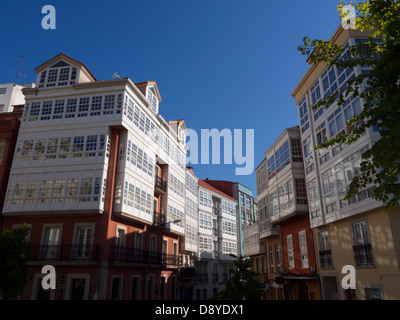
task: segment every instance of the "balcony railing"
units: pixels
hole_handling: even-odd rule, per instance
[[[110,261],[119,262],[123,262],[143,264],[149,264],[169,266],[182,266],[182,256],[177,255],[165,254],[158,252],[154,252],[140,249],[124,247],[115,245],[110,248]]]
[[[360,245],[357,245],[353,246],[354,257],[356,266],[372,266],[374,265],[372,257],[372,249],[371,244],[364,244]]]
[[[161,265],[162,261],[161,255],[160,253],[150,252],[148,250],[144,250],[133,248],[129,248],[115,245],[110,248],[110,261],[126,262],[144,264],[148,264],[148,263]]]
[[[154,211],[153,214],[153,224],[156,226],[160,226],[164,227],[166,226],[165,213],[162,213]]]
[[[96,244],[88,244],[86,245],[32,245],[30,249],[31,257],[31,261],[97,261],[99,258],[100,246]]]
[[[182,256],[171,254],[163,254],[163,265],[170,266],[182,266]]]
[[[321,250],[323,251],[319,251],[320,265],[321,269],[328,269],[333,268],[331,250]]]
[[[168,192],[167,191],[167,184],[166,180],[165,180],[158,176],[155,176],[155,186],[156,188],[164,193]]]

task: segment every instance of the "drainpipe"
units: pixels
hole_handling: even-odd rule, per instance
[[[320,296],[320,300],[322,300],[322,286],[320,276],[319,259],[319,254],[317,250],[317,237],[315,237],[316,231],[317,230],[313,228],[312,230],[313,234],[314,250],[315,257],[316,275],[318,280],[318,284]]]
[[[280,258],[281,262],[280,260],[281,269],[280,276],[283,276],[283,271],[282,273],[284,265],[283,262],[283,246],[281,232],[281,227],[282,226],[278,225],[279,236],[280,242]],[[283,292],[283,297],[285,301],[285,298],[284,291]],[[282,289],[284,290],[284,288]],[[284,284],[283,285],[284,287]]]

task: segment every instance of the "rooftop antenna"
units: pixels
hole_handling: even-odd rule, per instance
[[[114,79],[118,79],[116,78],[120,79],[120,76],[116,74],[118,73],[116,72],[114,72],[112,76],[113,78]]]
[[[26,76],[25,74],[21,74],[20,71],[21,66],[23,61],[23,55],[20,55],[20,62],[19,66],[15,80],[14,84],[15,83],[17,83],[17,80],[19,76]]]

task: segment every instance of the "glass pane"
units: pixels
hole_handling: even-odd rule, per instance
[[[333,121],[329,123],[329,125],[330,135],[333,136],[337,133],[335,121]]]
[[[343,118],[341,114],[336,118],[336,120],[337,130],[340,131],[344,129],[344,127]]]
[[[362,228],[360,223],[354,224],[354,228],[355,244],[358,245],[363,244]]]
[[[359,115],[361,112],[361,104],[359,99],[357,99],[353,102],[352,107],[353,105],[353,111],[354,115]]]
[[[352,117],[352,110],[350,106],[348,106],[345,110],[344,108],[345,120],[347,123]]]

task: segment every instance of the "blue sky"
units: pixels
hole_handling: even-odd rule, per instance
[[[166,120],[185,119],[186,125],[200,133],[200,129],[255,129],[254,169],[262,161],[264,153],[284,129],[298,124],[296,105],[290,94],[307,69],[306,58],[296,50],[306,35],[312,38],[328,39],[340,23],[337,8],[338,0],[288,0],[284,1],[252,0],[246,1],[224,0],[80,1],[49,0],[45,1],[25,1],[3,2],[0,14],[0,83],[14,82],[22,53],[24,59],[17,83],[34,82],[36,78],[34,68],[61,52],[83,62],[98,80],[111,79],[114,71],[121,77],[129,77],[135,82],[156,80],[163,100],[160,105],[160,113]],[[235,176],[236,165],[194,165],[195,174],[201,178],[237,181],[256,191],[255,172],[247,176]],[[44,30],[41,26],[43,5],[52,4],[56,10],[56,30]]]

